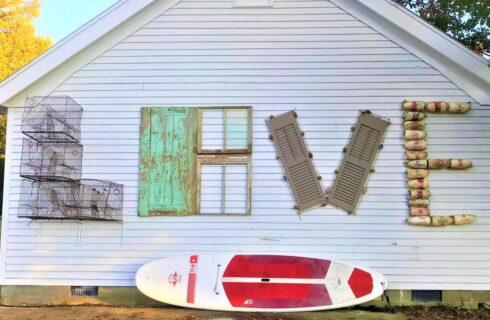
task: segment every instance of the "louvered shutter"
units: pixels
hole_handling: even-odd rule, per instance
[[[302,211],[321,205],[325,205],[325,195],[318,178],[303,137],[297,123],[294,111],[286,113],[272,118],[267,121],[268,128],[277,150],[279,159],[282,163],[288,181],[295,199],[297,210]]]
[[[327,196],[328,203],[352,213],[355,211],[360,198],[363,192],[364,186],[378,152],[384,136],[386,129],[390,122],[373,115],[369,112],[361,112],[350,142],[333,186]]]

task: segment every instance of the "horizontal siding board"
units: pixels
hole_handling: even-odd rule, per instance
[[[313,14],[264,14],[258,15],[253,12],[249,14],[237,14],[229,15],[231,14],[211,15],[200,15],[200,10],[196,10],[195,15],[189,14],[184,16],[180,15],[174,15],[166,14],[159,17],[154,21],[163,22],[185,21],[197,23],[211,21],[215,22],[219,21],[220,22],[230,23],[239,22],[253,22],[268,21],[272,22],[281,21],[351,21],[356,19],[349,14],[343,13],[321,14],[311,13]],[[316,13],[315,9],[311,9],[310,12],[314,10]],[[293,9],[290,11],[294,11],[297,9]]]
[[[324,124],[338,124],[337,120],[342,124],[349,120],[352,123],[357,117],[359,110],[356,106],[342,107],[340,115],[338,105],[326,105],[321,109],[309,106],[300,106],[302,114],[302,121],[305,125]],[[84,106],[84,110],[87,115],[84,114],[81,125],[90,124],[91,118],[100,121],[105,121],[109,124],[118,124],[121,119],[126,119],[139,120],[140,106],[134,104],[130,106],[121,106],[121,109],[113,110],[113,105],[106,105]],[[441,123],[451,123],[460,125],[469,121],[474,121],[481,119],[481,123],[490,123],[490,116],[487,111],[489,109],[473,107],[470,113],[459,115],[453,115],[449,114],[437,115],[430,115],[424,120],[429,125],[427,129],[430,133],[433,124]],[[267,132],[267,128],[262,120],[273,112],[284,110],[285,107],[277,108],[276,105],[270,106],[263,106],[259,104],[253,115],[255,130],[259,131]],[[384,103],[385,107],[374,106],[370,109],[374,112],[382,113],[387,117],[392,117],[392,123],[403,124],[402,113],[399,109],[402,103],[398,101],[397,103]],[[18,109],[11,112],[17,117],[11,120],[16,128],[20,125],[22,110]],[[105,119],[102,117],[112,112],[114,119]],[[402,131],[402,128],[394,128],[389,130]],[[332,118],[336,113],[339,120]],[[216,115],[210,118],[217,118]],[[136,124],[135,121],[129,124]],[[477,126],[475,129],[481,130]]]
[[[266,41],[256,42],[223,42],[205,43],[194,42],[162,43],[151,43],[153,42],[141,43],[121,42],[114,47],[115,50],[141,49],[146,50],[164,50],[168,49],[177,50],[186,49],[190,50],[197,49],[201,50],[208,49],[206,50],[227,49],[316,49],[339,48],[392,48],[397,47],[392,41],[380,40],[378,41],[351,41],[301,42]]]
[[[407,261],[419,259],[425,261],[445,261],[458,260],[459,255],[469,262],[474,261],[482,261],[482,252],[468,252],[464,253],[456,252],[443,252],[439,253],[431,252],[425,253],[409,251],[410,252],[400,252],[403,250],[386,250],[373,248],[367,253],[365,247],[358,249],[352,247],[353,252],[347,248],[340,252],[336,249],[326,249],[320,244],[314,245],[290,245],[292,249],[299,249],[299,251],[309,248],[308,251],[317,252],[324,250],[329,254],[334,255],[335,259],[346,260],[355,253],[356,259],[369,260],[380,260],[391,259],[403,261]],[[30,261],[34,258],[39,258],[39,263],[44,260],[47,264],[57,258],[61,258],[66,259],[64,263],[70,263],[71,260],[80,260],[88,257],[96,260],[105,259],[123,259],[127,258],[127,250],[99,250],[93,251],[83,250],[77,251],[71,250],[61,253],[57,253],[50,250],[38,250],[34,251],[28,250],[24,251],[20,250],[16,250],[13,254],[7,256],[12,263],[23,260]],[[143,250],[132,250],[131,259],[157,259],[166,255],[166,252],[171,252],[186,251],[189,247],[189,243],[179,244],[162,244],[158,250],[145,251]],[[228,248],[232,250],[241,251],[233,248],[235,246],[243,248],[249,247],[251,252],[267,250],[267,246],[274,247],[278,246],[262,244],[258,243],[254,244],[245,243],[237,244],[229,244],[225,242],[212,244],[200,244],[195,246],[201,251],[206,251],[210,252],[223,250],[220,247]],[[357,232],[352,231],[353,235]]]
[[[387,225],[392,225],[394,229],[379,238],[392,239],[394,232],[405,233],[411,231],[400,217],[369,217],[358,223],[344,221],[341,217],[336,217],[337,225],[332,225],[326,222],[316,225],[309,223],[302,224],[295,232],[283,231],[284,227],[294,226],[296,224],[286,218],[271,217],[264,217],[263,221],[277,221],[277,227],[269,229],[273,234],[269,237],[265,237],[266,229],[260,229],[260,221],[255,221],[254,231],[239,226],[237,222],[224,222],[216,223],[214,227],[219,230],[229,230],[228,235],[237,231],[236,238],[225,240],[231,243],[267,243],[267,241],[277,242],[276,245],[295,244],[310,244],[306,239],[314,239],[321,240],[341,238],[345,238],[346,236],[337,237],[340,233],[325,235],[320,231],[337,231],[339,224],[347,231],[357,232],[368,231],[383,231]],[[158,226],[152,226],[146,223],[140,223],[131,228],[120,228],[116,229],[100,227],[96,229],[90,226],[84,226],[84,233],[82,239],[82,243],[76,250],[91,250],[84,247],[87,242],[94,243],[105,243],[101,238],[113,238],[120,246],[117,250],[121,250],[128,244],[147,243],[148,238],[158,238],[162,244],[193,244],[197,238],[203,237],[203,244],[211,244],[224,242],[210,230],[214,226],[207,222],[194,222],[196,226],[186,227],[185,223],[168,221],[165,230],[173,235],[184,233],[186,237],[175,237],[171,239],[161,235],[162,228]],[[77,238],[80,225],[69,229],[50,228],[42,224],[36,228],[30,229],[13,228],[12,234],[8,237],[9,242],[25,242],[21,237],[38,237],[41,242],[59,237]],[[489,225],[488,219],[482,218],[481,225],[456,231],[448,230],[427,231],[423,238],[440,237],[449,237],[453,234],[477,236]],[[128,238],[121,241],[121,232]],[[304,230],[312,233],[307,235],[301,234]],[[361,233],[352,236],[365,238]],[[289,240],[285,241],[285,237],[294,236]],[[430,250],[434,249],[429,247],[421,250]],[[481,240],[490,239],[487,235]],[[71,245],[77,245],[75,240]],[[369,223],[365,221],[372,221],[375,223]],[[398,245],[390,245],[395,248]],[[352,246],[361,245],[357,243]]]
[[[343,68],[333,69],[324,68],[318,69],[296,69],[292,68],[286,69],[270,69],[265,65],[263,69],[259,68],[251,69],[240,69],[236,68],[226,69],[212,69],[208,67],[208,69],[196,69],[174,70],[170,69],[154,70],[149,69],[127,70],[82,70],[75,73],[74,77],[116,77],[120,76],[125,77],[138,77],[145,76],[149,77],[165,75],[167,77],[208,76],[275,76],[307,76],[311,77],[320,76],[325,76],[380,75],[396,75],[400,76],[413,75],[431,75],[436,74],[436,70],[429,68],[425,68],[419,69],[413,66],[400,69],[387,67],[381,69],[373,67],[366,69]]]
[[[320,35],[316,34],[312,35],[307,34],[301,35],[269,35],[265,34],[251,35],[246,35],[242,34],[238,35],[188,35],[165,35],[161,36],[157,35],[134,35],[127,38],[121,43],[159,43],[157,44],[168,43],[176,44],[179,43],[205,43],[209,44],[216,43],[254,43],[267,42],[294,43],[299,44],[304,42],[308,43],[313,42],[345,42],[368,41],[386,41],[386,38],[378,34],[374,33],[375,34],[360,34],[340,35],[334,34]]]
[[[453,84],[445,82],[441,82],[419,83],[415,82],[397,83],[386,82],[370,83],[306,83],[278,83],[226,83],[222,84],[218,83],[199,83],[199,90],[220,90],[224,91],[243,90],[258,90],[262,91],[281,90],[296,90],[298,91],[307,90],[311,92],[327,90],[341,90],[396,89],[407,89],[430,90],[451,89],[458,91]],[[87,84],[82,87],[78,84],[66,84],[58,88],[58,92],[71,92],[124,91],[151,90],[168,91],[175,90],[176,83],[164,83],[139,84],[141,83],[120,83],[98,84]],[[196,83],[185,83],[179,83],[180,90],[195,90]]]
[[[331,3],[327,1],[298,1],[294,2],[286,1],[274,1],[274,8],[334,8],[335,6]],[[192,9],[199,8],[197,9],[208,8],[232,8],[232,3],[227,0],[225,1],[208,1],[204,2],[198,1],[183,1],[177,4],[174,8],[185,9]]]
[[[229,17],[232,16],[250,16],[256,18],[264,15],[267,16],[271,16],[271,19],[277,19],[277,15],[292,15],[295,17],[303,15],[312,16],[318,15],[322,16],[327,15],[342,16],[346,13],[337,7],[318,7],[313,9],[311,8],[283,8],[279,7],[269,8],[262,8],[258,11],[257,8],[210,8],[212,9],[204,8],[182,8],[176,5],[173,9],[163,16],[155,20],[157,21],[161,21],[174,16],[183,16],[183,19],[188,19],[195,15],[199,15],[200,17],[195,20],[205,19],[201,16],[210,16],[216,17],[223,16]]]
[[[235,55],[231,56],[221,55],[203,55],[195,56],[191,55],[173,56],[125,56],[117,57],[109,56],[101,57],[93,61],[93,65],[105,64],[106,65],[122,65],[134,63],[140,64],[159,63],[170,64],[185,63],[195,65],[199,63],[283,63],[291,64],[294,63],[305,63],[321,62],[325,63],[334,62],[358,62],[381,61],[390,62],[401,61],[408,62],[413,61],[422,62],[416,57],[409,54],[358,55],[352,54],[334,55],[310,55],[306,56],[300,55],[286,55],[282,56],[274,55]],[[351,66],[356,67],[356,65]]]
[[[443,247],[422,248],[418,249],[417,246],[430,246],[431,239],[423,239],[415,244],[405,245],[390,245],[388,240],[384,240],[385,244],[380,245],[376,245],[373,239],[368,240],[374,244],[366,245],[361,244],[367,239],[354,239],[353,244],[345,245],[345,239],[343,239],[344,245],[340,244],[339,241],[331,241],[332,239],[319,238],[297,239],[290,241],[284,238],[276,238],[268,241],[252,238],[236,237],[238,238],[230,240],[230,244],[264,244],[279,247],[287,245],[295,246],[296,245],[318,245],[319,242],[335,246],[334,251],[344,251],[350,246],[354,252],[359,252],[366,251],[367,247],[373,247],[373,251],[392,252],[415,252],[440,253],[444,254],[451,253],[455,254],[472,252],[470,253],[484,254],[490,240],[481,240],[485,243],[479,247],[459,245],[453,245],[451,248]],[[53,242],[43,241],[43,246],[49,250],[53,250],[57,251],[64,250],[75,250],[79,252],[96,250],[99,251],[113,251],[117,250],[124,251],[129,250],[152,251],[159,250],[161,244],[147,244],[136,239],[129,239],[122,245],[109,238],[105,243],[94,243],[93,239],[89,239],[83,238],[84,242],[79,246],[72,242],[61,245],[57,245]],[[31,244],[24,242],[12,242],[8,245],[18,251],[31,251],[37,248]],[[41,265],[34,266],[33,271],[64,269],[56,264],[50,267]],[[7,269],[16,270],[29,270],[29,266],[20,264],[9,265]],[[215,244],[220,240],[215,237],[202,238],[205,244]],[[448,268],[454,274],[464,274],[465,271]],[[196,240],[191,237],[183,244],[192,244],[191,240]],[[117,267],[118,270],[128,268],[127,264]],[[98,271],[95,268],[84,268],[84,270],[89,270]],[[161,239],[161,243],[166,244],[165,239]],[[418,274],[415,271],[408,274]],[[392,273],[397,270],[391,270]]]
[[[323,90],[248,90],[244,89],[240,90],[208,90],[204,89],[198,90],[146,90],[129,90],[121,91],[58,91],[59,94],[73,96],[77,98],[82,98],[89,99],[93,98],[106,97],[109,92],[112,97],[157,97],[163,93],[169,99],[177,99],[184,95],[189,99],[202,97],[202,99],[218,97],[233,99],[234,98],[250,99],[249,97],[259,98],[260,97],[270,98],[279,97],[283,98],[308,99],[339,97],[345,97],[344,90],[333,89]],[[447,97],[454,96],[461,97],[465,95],[462,91],[453,89],[358,89],[349,95],[356,97],[368,97],[372,96],[379,97],[398,97],[406,92],[406,96],[413,96],[417,94],[426,95],[436,92]]]
[[[259,228],[267,233],[268,229],[262,227],[264,223],[276,223],[276,227],[269,230],[277,230],[279,237],[286,236],[292,232],[285,227],[293,225],[300,229],[300,233],[293,233],[298,238],[312,237],[327,238],[334,238],[336,236],[320,232],[325,228],[329,229],[334,228],[336,220],[341,225],[355,229],[356,221],[344,219],[345,213],[330,207],[322,211],[312,211],[309,215],[305,215],[306,222],[297,226],[297,216],[290,214],[294,212],[281,209],[267,212],[258,210],[260,216],[241,217],[225,216],[219,219],[224,221],[216,222],[215,227],[221,230],[233,223],[234,229]],[[480,216],[481,221],[471,227],[429,229],[414,229],[406,226],[404,222],[405,214],[403,210],[394,209],[386,215],[383,210],[365,210],[363,218],[358,224],[357,229],[379,230],[389,225],[393,225],[408,231],[420,231],[419,237],[424,238],[431,234],[450,236],[454,233],[466,233],[470,236],[472,231],[488,224],[488,217]],[[132,214],[125,214],[125,221],[131,226],[124,226],[114,223],[106,223],[96,228],[85,223],[83,228],[124,231],[128,228],[138,229],[167,230],[167,225],[175,227],[179,226],[179,230],[184,229],[193,230],[201,227],[201,225],[209,229],[202,229],[203,233],[211,233],[209,222],[206,218],[200,217],[191,221],[161,218],[156,218],[149,221],[134,219]],[[35,230],[60,229],[50,226],[58,223],[40,222],[43,224],[33,224]],[[26,221],[13,219],[12,224],[17,223],[13,229],[20,230],[22,223],[25,227]],[[301,234],[302,230],[311,230],[315,228],[318,232],[309,235]],[[72,230],[78,230],[80,223],[73,226],[66,226]],[[379,234],[378,238],[390,239],[390,235]],[[185,239],[178,237],[173,241],[184,241]],[[475,210],[477,214],[485,210]],[[366,237],[372,235],[360,235],[361,238]],[[124,243],[124,239],[119,239],[119,243]],[[374,225],[381,225],[376,227],[369,221],[374,221]],[[215,233],[207,236],[216,237]],[[196,226],[185,226],[190,223]],[[329,214],[328,219],[322,217]],[[434,245],[443,245],[443,243],[437,243]],[[158,223],[151,226],[151,222]],[[159,238],[166,238],[160,234]],[[396,243],[396,238],[391,239]],[[166,223],[162,227],[161,223]]]
[[[165,96],[161,97],[132,97],[129,95],[125,97],[108,97],[86,98],[77,98],[80,104],[85,105],[105,103],[107,105],[130,105],[134,107],[141,105],[153,105],[161,103],[167,105],[194,105],[199,104],[202,106],[223,106],[221,105],[233,106],[254,105],[258,103],[282,103],[296,105],[302,105],[311,103],[320,104],[322,101],[326,103],[335,103],[337,100],[339,104],[352,102],[356,103],[375,104],[382,101],[399,101],[400,96],[381,96],[371,97],[361,96],[347,97],[343,96],[331,97],[254,97],[250,96],[232,97],[221,97],[217,96],[213,97],[169,97]],[[443,100],[460,101],[467,97],[462,95],[446,96],[437,96],[429,95],[427,96],[410,96],[414,99],[421,100]],[[465,123],[484,123],[488,122],[488,118],[468,117]],[[338,118],[338,124],[348,124],[349,118]],[[119,130],[124,131],[124,128],[114,128],[114,130]]]
[[[107,179],[125,184],[124,223],[31,222],[16,217],[21,181],[19,174],[22,139],[20,131],[21,108],[9,111],[9,121],[13,122],[12,141],[8,207],[4,215],[9,225],[6,241],[6,284],[134,286],[134,273],[143,263],[171,254],[184,254],[193,252],[274,251],[288,253],[323,253],[330,257],[373,267],[387,275],[391,289],[423,289],[488,290],[490,263],[490,217],[488,213],[490,190],[490,109],[477,104],[465,115],[429,115],[427,121],[430,158],[472,158],[474,167],[466,172],[432,171],[430,178],[433,214],[473,213],[478,216],[475,225],[432,229],[411,227],[404,223],[407,213],[401,102],[405,99],[459,101],[472,99],[430,65],[327,1],[309,0],[293,1],[275,0],[275,8],[253,9],[231,9],[231,1],[183,1],[165,14],[150,22],[67,78],[52,94],[68,94],[83,106],[82,141],[84,145],[83,178]],[[137,216],[140,110],[141,106],[251,106],[253,118],[252,189],[252,215],[243,217],[165,217],[143,218]],[[359,110],[367,108],[392,120],[376,164],[376,172],[371,175],[356,218],[330,206],[311,210],[298,219],[288,186],[284,181],[264,120],[270,115],[296,109],[317,169],[326,186],[332,181]],[[239,202],[243,197],[237,188],[241,181],[231,177],[230,200]],[[206,191],[210,197],[220,188],[210,172]],[[207,138],[219,139],[219,130],[209,130]],[[470,271],[471,279],[463,278]]]
[[[203,76],[187,78],[183,77],[167,77],[160,75],[161,76],[143,77],[138,76],[125,78],[124,77],[114,78],[110,77],[106,78],[102,77],[97,78],[81,77],[72,77],[65,82],[66,85],[73,84],[77,85],[75,90],[84,90],[84,87],[78,85],[103,84],[164,84],[172,83],[175,84],[187,84],[226,83],[231,83],[238,84],[247,83],[251,84],[256,83],[268,84],[283,83],[297,83],[298,85],[307,84],[317,84],[326,83],[334,85],[336,84],[353,83],[360,84],[367,83],[404,83],[408,82],[420,85],[431,83],[447,82],[441,75],[404,75],[403,79],[398,75],[387,75],[383,76],[371,75],[351,75],[337,76],[334,78],[326,76],[298,76],[294,78],[287,78],[275,76],[250,76],[246,77],[228,76]]]
[[[306,21],[302,20],[284,21],[234,21],[233,26],[219,21],[209,21],[197,23],[190,21],[153,21],[146,25],[145,27],[134,33],[136,35],[149,29],[153,30],[157,29],[160,30],[167,29],[176,31],[186,29],[192,29],[196,30],[207,29],[229,30],[234,28],[256,30],[266,29],[285,30],[303,29],[308,28],[324,30],[323,31],[328,34],[329,29],[348,28],[362,28],[366,29],[366,26],[357,20],[320,20],[322,19]]]
[[[172,49],[161,51],[149,51],[138,48],[123,50],[112,49],[102,55],[97,59],[102,59],[108,57],[127,57],[129,58],[138,57],[144,58],[153,57],[194,56],[194,57],[205,56],[220,56],[230,59],[234,57],[251,56],[284,57],[293,56],[302,56],[306,59],[310,56],[339,56],[346,55],[347,57],[355,55],[360,57],[374,55],[391,55],[395,54],[402,55],[410,55],[407,51],[399,47],[392,47],[388,48],[328,48],[324,49],[320,48],[311,48],[299,50],[297,49],[220,49],[213,48],[209,49],[198,49],[192,50]]]
[[[133,34],[135,36],[182,36],[205,35],[288,35],[286,34],[295,35],[350,35],[375,34],[375,31],[366,27],[358,27],[314,28],[262,28],[258,29],[257,27],[251,28],[250,27],[227,29],[221,28],[204,28],[198,29],[182,28],[178,29],[170,28],[150,28],[146,27]]]

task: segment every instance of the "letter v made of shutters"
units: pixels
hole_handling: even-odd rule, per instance
[[[366,181],[381,145],[386,130],[390,122],[373,115],[368,111],[361,111],[350,142],[334,183],[327,195],[327,202],[330,204],[345,210],[352,214],[356,209],[360,198],[363,192]]]
[[[307,148],[303,137],[296,120],[296,112],[288,112],[276,117],[272,117],[266,121],[268,126],[271,137],[275,144],[279,159],[282,163],[285,173],[295,199],[296,204],[295,207],[301,212],[320,205],[325,205],[326,201],[324,192],[319,181],[318,177],[310,156],[311,154]]]

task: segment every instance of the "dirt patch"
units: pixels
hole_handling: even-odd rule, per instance
[[[487,306],[482,306],[478,309],[474,309],[470,310],[466,309],[439,306],[423,307],[425,306],[405,307],[387,307],[389,306],[381,308],[377,307],[360,308],[363,310],[373,312],[387,313],[398,314],[402,314],[406,316],[408,320],[490,320],[490,308]]]
[[[407,316],[409,320],[468,320],[490,320],[490,310],[482,308],[474,310],[468,310],[456,308],[438,307],[408,307],[404,308],[397,308],[397,311],[403,313]]]
[[[176,308],[133,308],[90,306],[72,306],[68,307],[15,308],[0,307],[0,320],[102,320],[150,320],[154,319],[163,320],[408,320],[403,314],[399,314],[358,310],[325,311],[321,312],[289,313],[239,313],[207,311]]]
[[[176,308],[133,308],[90,306],[71,306],[65,307],[21,308],[0,307],[0,320],[132,320],[150,320],[154,319],[165,320],[486,320],[490,320],[490,309],[465,310],[456,308],[438,307],[408,307],[365,309],[360,308],[331,311],[296,313],[273,314],[217,312]]]

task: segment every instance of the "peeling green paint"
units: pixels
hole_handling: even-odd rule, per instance
[[[195,194],[194,189],[196,159],[194,151],[196,144],[195,108],[176,108],[156,107],[154,108],[142,108],[140,154],[140,181],[139,216],[166,215],[187,215],[195,213]]]

